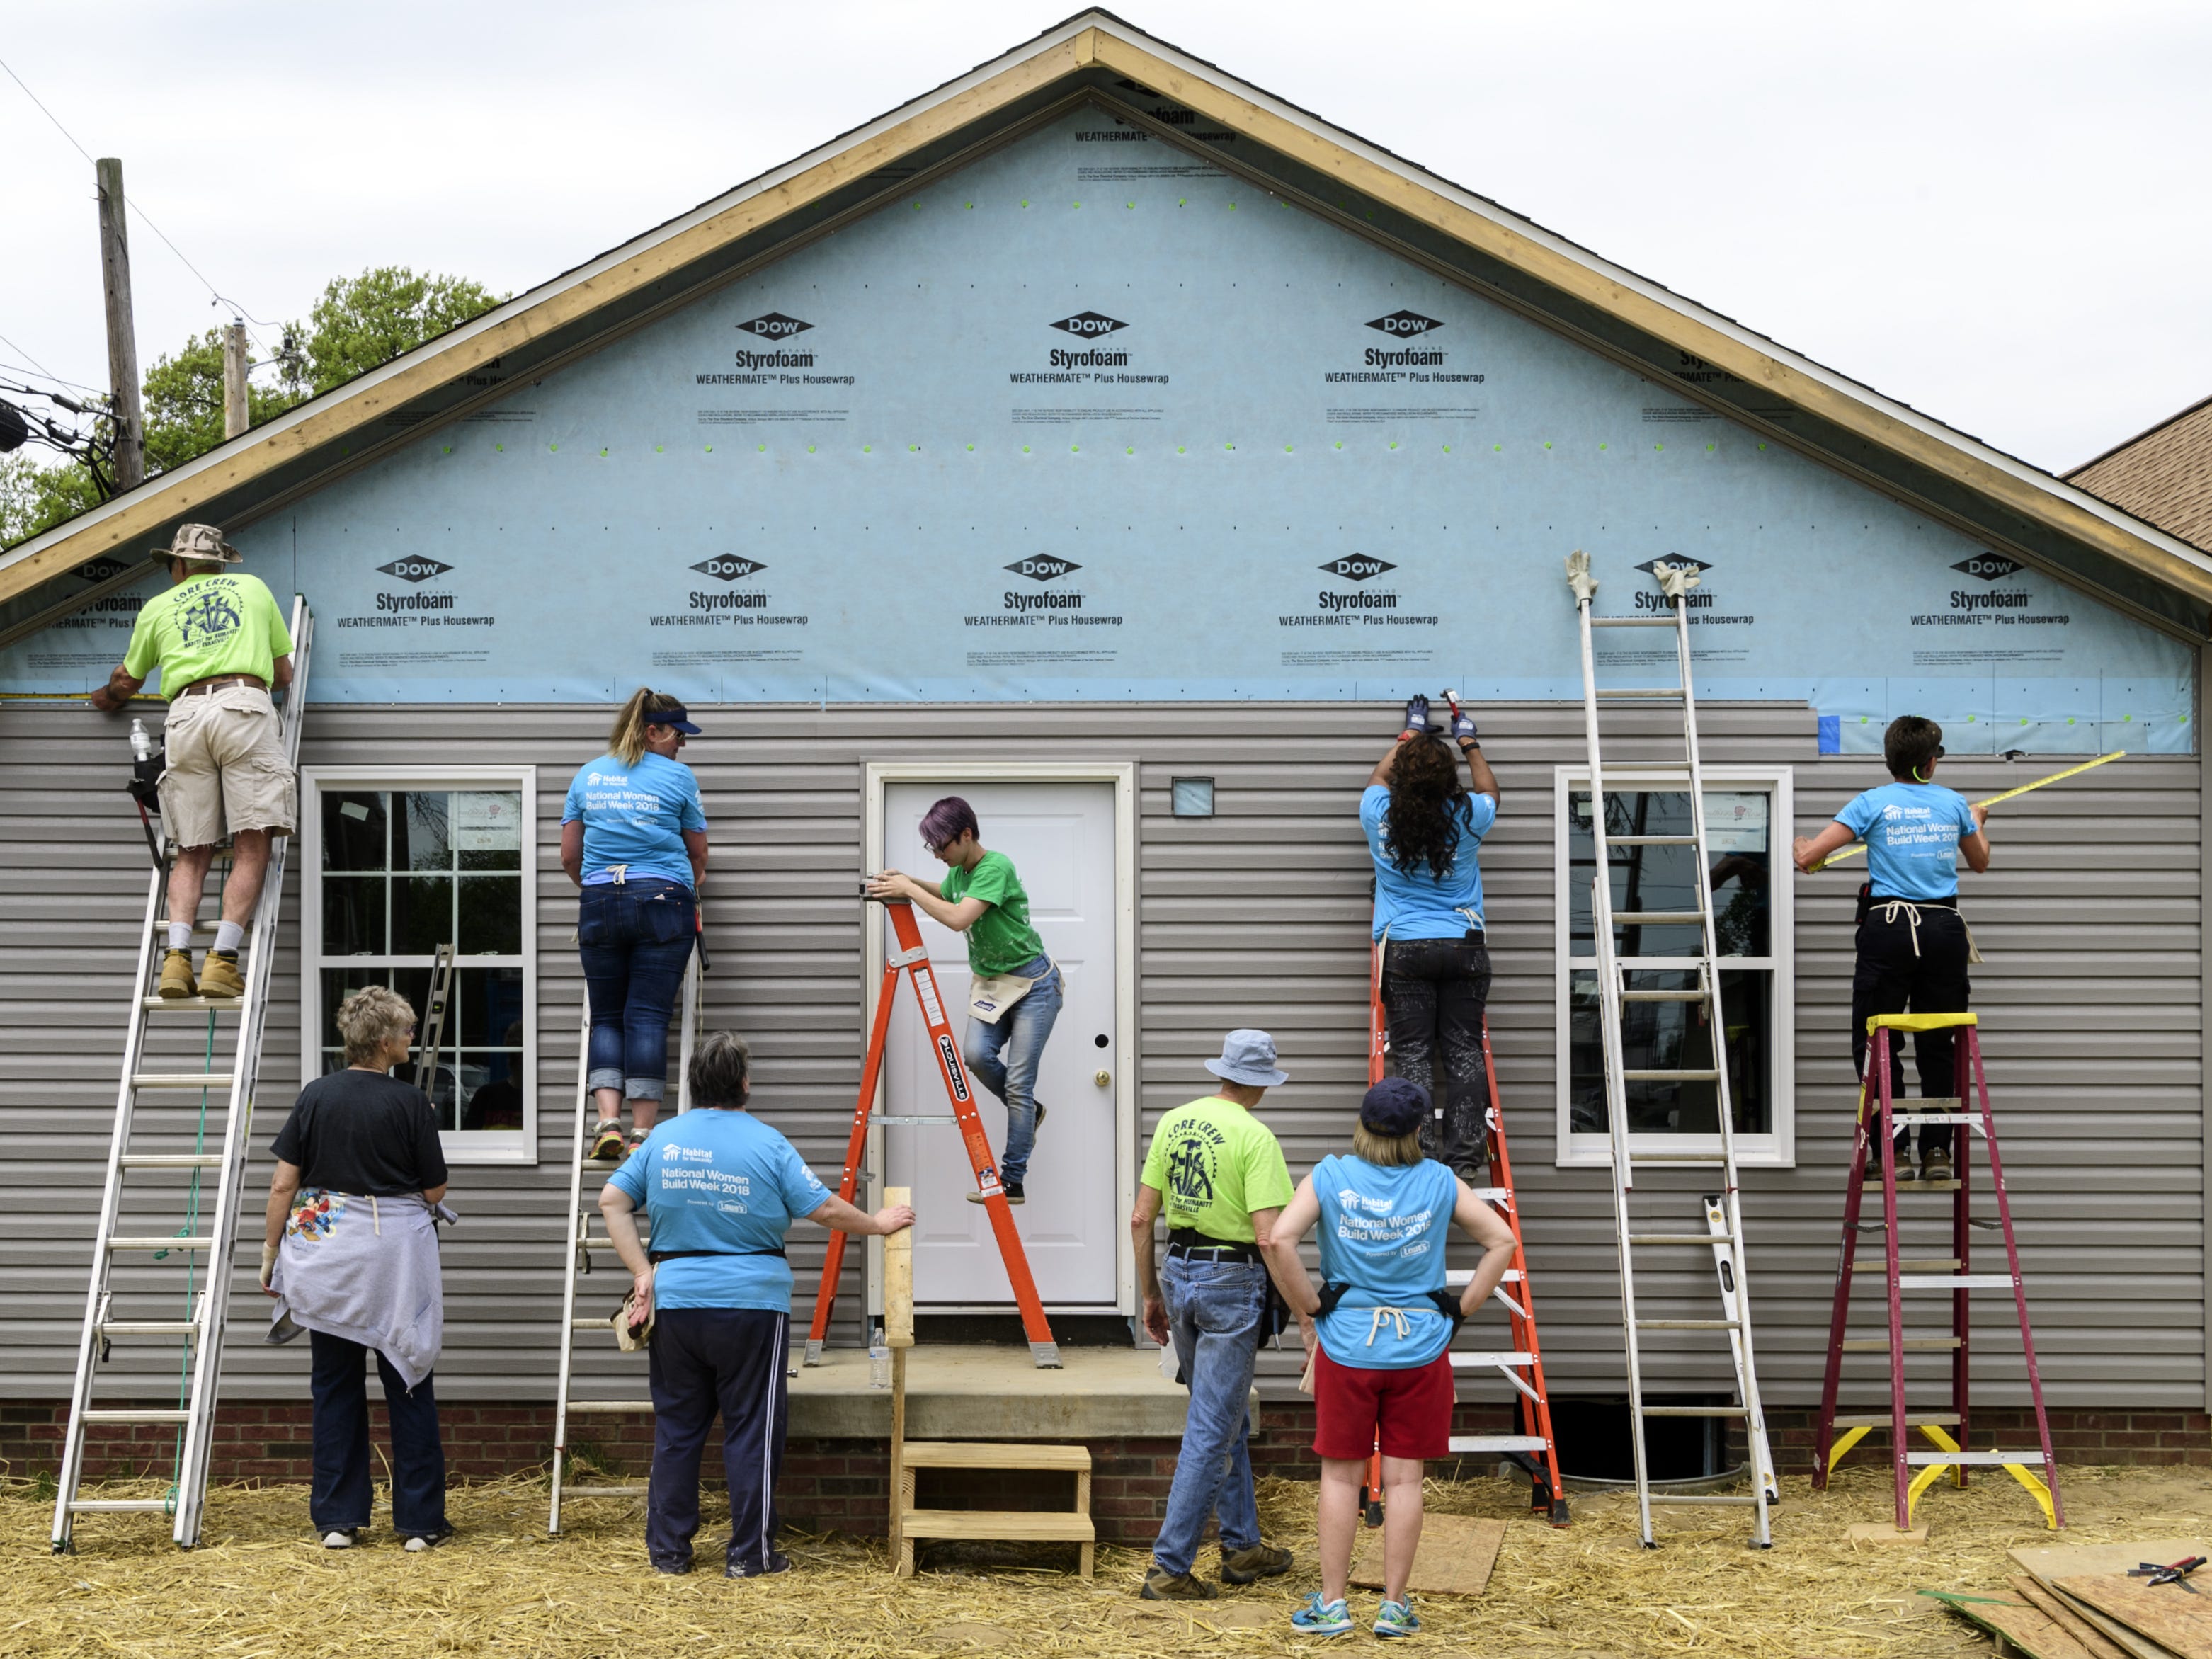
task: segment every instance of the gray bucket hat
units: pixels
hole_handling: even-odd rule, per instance
[[[1203,1062],[1208,1072],[1227,1081],[1253,1087],[1273,1087],[1288,1081],[1288,1074],[1277,1068],[1277,1052],[1273,1038],[1265,1031],[1246,1028],[1232,1030],[1224,1037],[1221,1058]]]
[[[154,562],[165,563],[175,559],[217,562],[233,565],[243,562],[240,551],[224,540],[219,527],[203,524],[189,523],[179,526],[169,547],[149,549],[149,557]]]

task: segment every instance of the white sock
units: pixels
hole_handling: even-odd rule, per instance
[[[236,952],[242,940],[244,931],[242,924],[225,921],[218,923],[214,947],[216,951]]]
[[[168,925],[168,948],[176,951],[185,951],[189,949],[191,933],[191,923],[171,921]]]

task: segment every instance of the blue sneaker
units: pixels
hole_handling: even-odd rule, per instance
[[[1302,1633],[1332,1635],[1348,1633],[1355,1628],[1346,1600],[1325,1601],[1320,1591],[1310,1594],[1304,1605],[1291,1616],[1293,1626]]]
[[[1381,1603],[1373,1629],[1377,1637],[1387,1638],[1411,1636],[1420,1629],[1420,1621],[1413,1612],[1409,1597],[1404,1601],[1385,1600]]]

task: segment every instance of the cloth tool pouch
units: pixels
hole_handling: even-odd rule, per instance
[[[1865,924],[1874,908],[1875,902],[1870,880],[1862,883],[1857,891],[1854,921],[1854,927]],[[1928,907],[1949,908],[1959,916],[1965,933],[1968,949],[1968,965],[1980,965],[1984,959],[1979,951],[1970,925],[1966,922],[1963,911],[1954,900],[1948,905]]]
[[[1425,1293],[1439,1311],[1449,1321],[1455,1339],[1466,1316],[1462,1313],[1457,1294],[1446,1286]],[[1351,1285],[1325,1281],[1319,1289],[1316,1319],[1334,1311],[1351,1288]]]
[[[1005,1012],[1018,1003],[1041,979],[1057,970],[1055,963],[1048,968],[1046,975],[1034,978],[1013,974],[994,975],[970,980],[969,1009],[972,1016],[986,1024],[995,1025]]]
[[[635,1295],[634,1291],[618,1308],[609,1321],[616,1334],[619,1351],[627,1352],[638,1351],[648,1346],[654,1323],[654,1312],[647,1311],[641,1322],[635,1322]]]

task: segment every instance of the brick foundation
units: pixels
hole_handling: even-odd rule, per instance
[[[785,1517],[801,1527],[872,1535],[884,1532],[888,1503],[888,1448],[883,1442],[795,1437],[788,1443],[779,1495]],[[2203,1412],[2099,1412],[2062,1409],[2050,1413],[2056,1447],[2063,1462],[2212,1466],[2212,1417]],[[1172,1437],[1093,1440],[1093,1511],[1102,1541],[1144,1545],[1158,1532],[1179,1448]],[[551,1457],[551,1406],[503,1407],[458,1402],[440,1408],[450,1475],[458,1480],[495,1478],[543,1468]],[[304,1402],[228,1404],[219,1412],[212,1471],[216,1480],[304,1484],[310,1478],[309,1407]],[[1048,1509],[1068,1505],[1072,1477],[929,1471],[921,1496],[930,1506]],[[66,1413],[65,1402],[0,1402],[0,1468],[18,1478],[56,1468]],[[1256,1474],[1313,1480],[1319,1470],[1310,1450],[1312,1405],[1301,1401],[1268,1405],[1250,1451]],[[175,1430],[143,1425],[100,1431],[88,1443],[87,1479],[96,1481],[168,1472]],[[652,1424],[643,1416],[579,1419],[571,1444],[619,1473],[640,1475],[650,1462]],[[1784,1474],[1810,1472],[1814,1413],[1787,1408],[1769,1413],[1771,1444]],[[2033,1416],[2025,1410],[1984,1408],[1972,1420],[1977,1443],[2033,1444]],[[1511,1433],[1511,1408],[1502,1405],[1462,1405],[1455,1413],[1455,1433]],[[372,1436],[389,1450],[381,1405],[372,1394]],[[1492,1459],[1468,1459],[1466,1474],[1486,1471]]]

